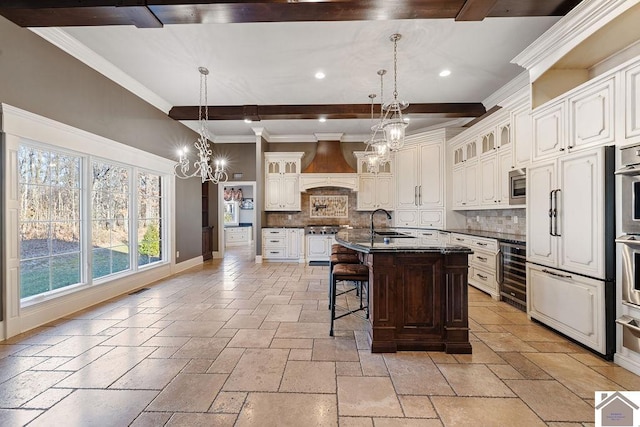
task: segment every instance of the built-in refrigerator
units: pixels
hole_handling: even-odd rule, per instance
[[[563,154],[556,158],[537,162],[527,169],[527,313],[531,317],[584,345],[610,360],[615,350],[615,213],[614,147],[601,147],[593,149]]]

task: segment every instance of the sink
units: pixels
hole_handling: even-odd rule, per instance
[[[403,238],[415,238],[415,236],[411,236],[411,235],[394,231],[374,231],[374,234],[380,236],[386,237]]]

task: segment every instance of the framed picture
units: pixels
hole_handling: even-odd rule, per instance
[[[243,198],[241,202],[240,207],[242,209],[246,209],[250,210],[254,209],[254,202],[253,198]]]

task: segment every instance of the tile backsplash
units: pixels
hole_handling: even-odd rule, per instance
[[[523,235],[526,235],[526,209],[519,209],[489,210],[468,211],[464,211],[466,218],[466,230],[472,230],[500,232]]]
[[[266,227],[303,227],[309,225],[349,225],[355,228],[368,228],[370,225],[370,212],[366,211],[357,211],[357,193],[349,190],[335,187],[327,187],[323,188],[311,189],[306,192],[301,193],[301,212],[266,212]],[[346,217],[311,217],[312,207],[312,196],[314,200],[343,200],[346,196],[348,213]],[[390,221],[388,221],[383,213],[375,215],[374,222],[377,227],[383,227],[390,226]],[[330,196],[344,196],[339,198],[329,197]],[[327,208],[320,207],[323,210]]]

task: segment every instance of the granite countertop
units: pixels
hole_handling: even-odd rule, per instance
[[[372,237],[369,229],[343,229],[335,235],[337,242],[347,247],[362,252],[369,253],[382,252],[440,253],[442,254],[465,253],[473,253],[470,249],[452,244],[443,243],[437,244],[423,244],[420,239],[413,237],[386,237],[379,235]],[[381,232],[388,232],[397,231],[403,233],[402,229],[384,228],[375,230]]]
[[[225,225],[225,228],[245,227],[250,227],[254,224],[250,223],[240,223],[237,225]]]
[[[448,229],[443,231],[468,235],[495,239],[499,241],[510,243],[521,244],[526,244],[526,235],[499,232],[487,231],[474,230],[458,229]]]

